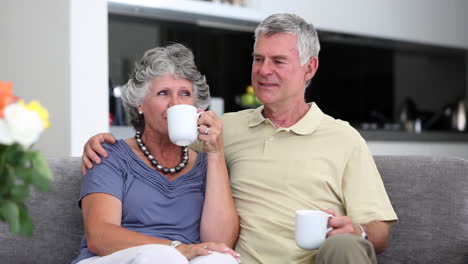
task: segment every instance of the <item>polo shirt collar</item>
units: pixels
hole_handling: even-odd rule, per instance
[[[325,115],[324,114],[317,105],[316,103],[312,102],[313,103],[309,103],[310,107],[309,111],[307,112],[305,116],[300,119],[297,123],[290,127],[290,131],[291,130],[297,134],[302,135],[312,134],[319,126],[322,120]]]
[[[312,102],[313,103],[308,103],[311,107],[304,117],[301,118],[297,123],[292,126],[288,128],[283,129],[289,131],[291,130],[295,133],[301,135],[305,135],[313,133],[317,129],[321,122],[321,121],[325,115],[320,109],[316,103]],[[271,122],[262,115],[263,105],[254,110],[251,114],[249,121],[249,127],[254,127],[268,120],[270,124]]]
[[[261,105],[252,112],[249,119],[249,127],[254,127],[264,122],[266,119],[262,114],[262,112],[264,107],[265,106]]]

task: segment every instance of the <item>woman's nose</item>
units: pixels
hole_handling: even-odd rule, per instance
[[[179,96],[172,96],[169,103],[169,107],[180,104],[182,104],[182,102]]]

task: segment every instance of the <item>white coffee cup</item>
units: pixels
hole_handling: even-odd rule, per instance
[[[198,133],[198,118],[200,114],[194,106],[190,105],[182,104],[178,104],[180,105],[175,105],[167,109],[168,132],[171,142],[177,145],[182,146],[187,146],[193,143],[197,139]]]
[[[296,243],[300,248],[308,250],[318,249],[323,242],[325,241],[327,232],[333,229],[327,227],[329,217],[330,218],[334,216],[319,210],[297,210],[296,213],[295,239]]]

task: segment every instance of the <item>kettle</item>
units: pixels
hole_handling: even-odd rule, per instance
[[[399,120],[400,124],[406,132],[413,132],[420,133],[422,129],[422,125],[421,120],[418,116],[419,114],[416,104],[411,98],[407,98],[401,103],[399,113]]]
[[[451,124],[453,130],[460,131],[460,132],[467,131],[467,108],[466,99],[460,99],[456,104],[452,113]]]

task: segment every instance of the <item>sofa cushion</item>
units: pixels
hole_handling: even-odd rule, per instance
[[[80,158],[57,158],[48,158],[49,165],[54,176],[54,180],[51,192],[38,192],[32,187],[28,201],[28,209],[34,225],[34,233],[32,238],[19,237],[11,235],[6,224],[0,223],[0,263],[29,264],[63,264],[70,263],[77,255],[83,230],[81,212],[77,205],[81,183]]]
[[[379,264],[400,263],[468,263],[468,161],[457,158],[429,157],[394,156],[375,156],[376,162],[383,179],[388,194],[399,218],[399,222],[393,227],[388,249],[379,258]]]
[[[376,156],[375,159],[390,198],[399,218],[399,222],[393,227],[387,251],[378,257],[380,264],[401,263],[431,263],[464,264],[468,263],[468,161],[456,158],[397,156]],[[32,190],[28,203],[29,211],[35,226],[33,238],[23,238],[12,236],[5,224],[0,223],[0,263],[29,264],[67,264],[77,256],[83,230],[81,213],[77,205],[81,183],[80,158],[71,158],[56,157],[47,159],[55,178],[51,192],[43,193]]]

